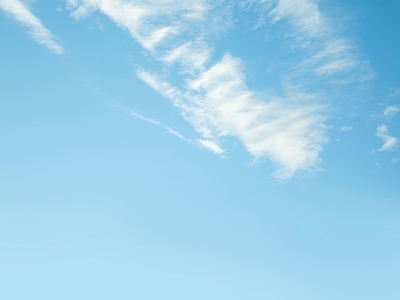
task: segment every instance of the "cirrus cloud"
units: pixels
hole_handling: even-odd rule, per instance
[[[234,137],[241,141],[246,150],[256,159],[269,158],[277,167],[274,177],[284,180],[289,179],[297,172],[317,169],[320,161],[320,154],[327,140],[326,127],[328,92],[321,89],[340,77],[340,82],[352,82],[358,75],[359,81],[371,77],[365,62],[359,57],[357,48],[352,41],[343,37],[330,26],[315,0],[244,0],[237,3],[225,0],[211,2],[203,0],[179,1],[167,0],[67,0],[73,18],[79,19],[95,11],[100,11],[131,35],[150,55],[160,66],[158,70],[137,69],[137,76],[172,103],[199,134],[198,144],[218,154],[225,154],[224,137]],[[273,88],[281,93],[256,90],[249,87],[246,81],[246,62],[228,51],[216,56],[213,42],[218,34],[235,26],[233,14],[233,7],[238,7],[245,12],[252,9],[262,15],[251,30],[263,30],[263,23],[271,29],[279,23],[286,23],[288,32],[284,39],[291,39],[290,50],[297,54],[289,67],[280,71],[281,85]],[[171,84],[171,76],[180,78],[181,85]],[[360,70],[368,70],[363,74],[353,75]],[[178,71],[172,71],[172,66],[178,66]]]
[[[42,44],[48,48],[53,52],[60,55],[63,51],[63,47],[56,42],[55,38],[51,32],[43,25],[40,19],[39,19],[31,12],[26,4],[19,0],[0,0],[0,9],[10,16],[18,22],[25,26],[29,29],[32,36],[38,43]]]

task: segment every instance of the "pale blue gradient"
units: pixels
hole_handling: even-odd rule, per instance
[[[59,55],[35,41],[27,29],[7,14],[0,14],[0,179],[0,299],[152,299],[351,300],[396,300],[400,298],[400,152],[397,146],[388,151],[378,151],[384,142],[376,135],[378,125],[386,125],[391,136],[400,138],[400,112],[387,118],[383,114],[388,105],[400,106],[399,1],[318,1],[319,8],[336,27],[341,37],[354,42],[354,54],[366,69],[357,68],[348,73],[317,79],[303,71],[293,74],[297,62],[307,56],[291,44],[296,40],[286,23],[253,26],[264,11],[254,8],[229,7],[232,25],[211,36],[208,42],[214,49],[209,66],[219,61],[226,51],[241,59],[248,87],[256,93],[280,95],[283,89],[282,82],[290,79],[308,92],[323,95],[317,102],[324,105],[326,138],[317,168],[299,172],[282,182],[273,176],[276,166],[270,157],[254,158],[236,137],[223,137],[220,144],[226,151],[221,157],[199,146],[196,140],[201,137],[173,104],[136,76],[138,68],[156,72],[171,84],[181,86],[187,75],[175,65],[169,66],[156,60],[128,34],[98,10],[79,20],[72,18],[64,1],[39,1],[30,1],[30,10],[53,35],[64,51]],[[329,81],[365,76],[371,78],[337,86]],[[168,128],[178,131],[186,141],[168,132]],[[228,2],[220,5],[228,10]]]

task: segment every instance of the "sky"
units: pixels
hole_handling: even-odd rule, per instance
[[[0,0],[0,261],[0,299],[211,299],[298,300],[375,299],[396,300],[400,298],[400,125],[400,7],[400,1],[312,0],[25,0]]]

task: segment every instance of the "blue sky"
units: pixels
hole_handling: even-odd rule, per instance
[[[1,299],[269,299],[273,300],[354,299],[400,299],[400,260],[398,250],[400,246],[400,151],[400,62],[399,55],[400,1],[278,0],[180,0],[81,0],[45,1],[0,0],[0,25],[2,40],[0,51],[0,231]]]

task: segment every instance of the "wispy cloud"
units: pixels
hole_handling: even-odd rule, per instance
[[[302,34],[312,37],[318,37],[324,34],[328,29],[324,20],[324,18],[317,5],[315,1],[309,0],[278,0],[273,8],[269,13],[272,22],[276,22],[286,18],[291,23],[294,28]],[[272,1],[259,1],[260,3],[265,4]]]
[[[297,171],[307,171],[318,168],[320,152],[327,141],[325,121],[327,109],[319,99],[330,99],[325,87],[339,75],[341,82],[349,82],[357,78],[352,73],[367,69],[364,62],[360,59],[355,46],[351,41],[340,36],[330,25],[314,0],[243,0],[236,3],[222,0],[212,2],[204,0],[94,0],[67,0],[73,16],[78,19],[96,10],[105,14],[120,27],[126,30],[157,61],[161,63],[160,71],[137,69],[138,77],[173,103],[180,110],[182,115],[195,129],[199,134],[198,144],[218,154],[224,153],[224,137],[234,137],[240,140],[248,152],[256,159],[269,158],[278,166],[274,176],[279,179],[290,179]],[[289,27],[285,38],[291,40],[290,51],[297,51],[293,63],[281,73],[281,85],[271,89],[283,91],[279,93],[255,91],[247,86],[245,65],[241,59],[226,51],[222,56],[215,57],[214,46],[210,41],[215,40],[215,33],[234,26],[232,16],[233,6],[246,11],[252,9],[262,15],[252,30],[264,30],[264,24],[269,30],[283,22]],[[173,65],[178,66],[182,84],[171,85],[166,69]],[[369,77],[364,74],[359,79]]]
[[[161,127],[163,128],[169,133],[177,137],[186,142],[188,142],[187,141],[184,136],[175,130],[168,126],[154,119],[147,117],[145,117],[133,111],[130,111],[130,115],[134,117]]]
[[[396,157],[396,158],[391,159],[391,163],[393,164],[397,164],[400,160],[400,157]]]
[[[388,151],[395,149],[397,146],[399,141],[398,138],[394,137],[389,135],[389,131],[387,126],[385,125],[381,125],[377,127],[376,136],[380,138],[381,138],[384,143],[378,150],[379,152]]]
[[[78,19],[83,17],[93,11],[98,10],[106,15],[122,28],[126,29],[131,35],[136,40],[146,49],[152,52],[159,44],[172,36],[180,35],[183,29],[181,25],[184,23],[193,22],[202,18],[203,14],[207,9],[206,1],[200,0],[182,0],[178,2],[171,0],[163,0],[159,1],[155,0],[138,1],[110,0],[68,0],[67,2],[69,7],[72,11],[72,16]]]
[[[394,89],[393,92],[388,96],[391,98],[395,98],[400,97],[400,89]]]
[[[282,98],[265,95],[257,95],[249,90],[244,81],[240,60],[229,55],[225,55],[223,59],[201,74],[198,78],[188,81],[186,89],[182,91],[162,81],[154,75],[142,70],[138,72],[138,76],[153,88],[172,101],[174,105],[181,109],[183,115],[203,137],[202,144],[218,154],[224,152],[219,144],[222,137],[227,136],[237,137],[243,144],[249,153],[257,159],[265,157],[272,159],[278,167],[275,177],[283,180],[291,178],[296,171],[309,169],[317,167],[322,146],[326,142],[325,127],[322,123],[324,119],[322,106],[315,103],[314,95],[307,94],[288,87],[287,96]]]
[[[130,115],[134,117],[143,121],[145,121],[155,125],[161,127],[166,130],[169,134],[173,135],[186,142],[188,142],[188,140],[181,134],[177,131],[173,129],[167,125],[152,118],[147,117],[143,116],[135,111],[119,105],[114,105],[114,107],[122,109],[129,112]]]
[[[52,33],[42,24],[41,20],[36,17],[29,9],[27,5],[20,0],[0,0],[0,9],[20,23],[25,26],[30,30],[32,36],[38,43],[42,44],[48,48],[53,52],[57,54],[62,54],[63,50],[62,46],[57,43]]]
[[[340,132],[348,132],[352,130],[354,128],[351,126],[343,126],[339,128]]]
[[[394,116],[394,115],[400,111],[400,108],[398,106],[394,105],[391,105],[389,106],[385,109],[383,115],[385,116],[383,117],[390,118]]]
[[[204,139],[198,139],[197,142],[203,147],[215,153],[216,154],[220,155],[224,153],[225,151],[215,142],[210,140]]]

